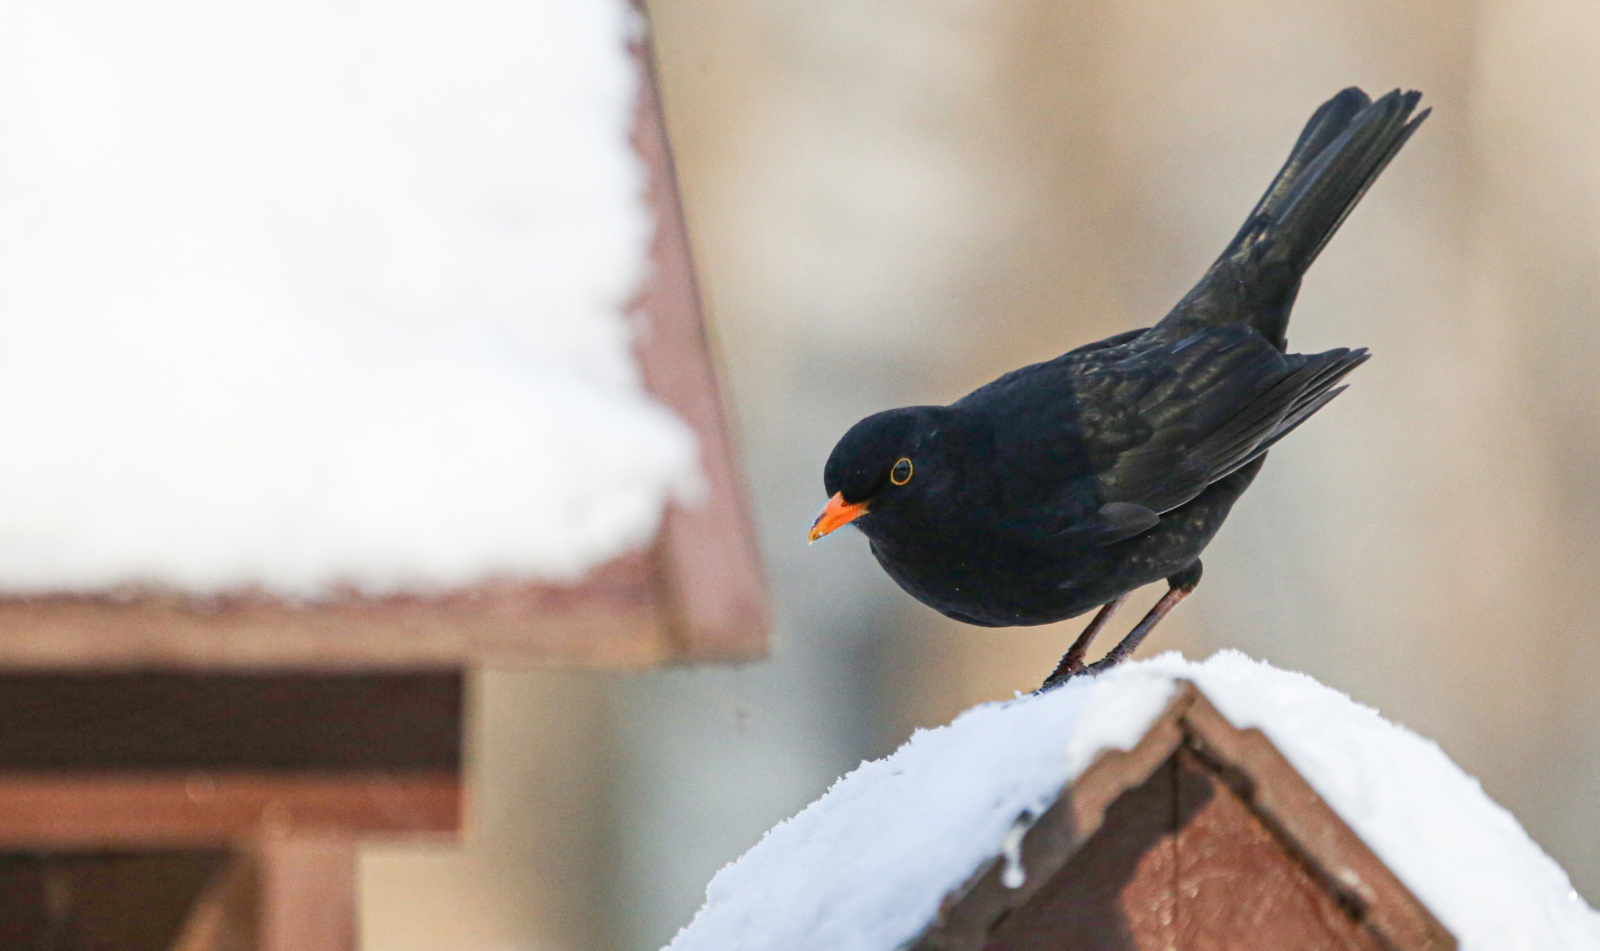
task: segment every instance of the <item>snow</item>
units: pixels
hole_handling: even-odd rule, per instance
[[[1577,896],[1564,872],[1530,840],[1517,822],[1434,744],[1303,674],[1282,671],[1234,652],[1222,652],[1198,664],[1171,653],[1071,682],[1052,693],[975,707],[946,727],[918,732],[893,756],[860,766],[799,814],[775,827],[755,847],[712,879],[704,908],[669,946],[670,951],[807,951],[893,951],[917,936],[936,914],[941,899],[985,862],[1002,855],[1014,829],[1040,814],[1101,751],[1131,748],[1164,708],[1178,679],[1189,679],[1238,727],[1259,727],[1311,785],[1458,939],[1462,951],[1600,948],[1600,917]]]
[[[350,586],[367,593],[455,588],[494,577],[569,579],[651,538],[667,500],[694,490],[695,440],[681,421],[642,392],[624,308],[645,273],[651,222],[643,197],[644,173],[627,140],[638,78],[625,44],[638,25],[627,0],[256,0],[238,2],[65,0],[3,4],[0,64],[0,591],[83,592],[146,584],[202,594],[249,588],[309,598]]]
[[[1175,690],[1171,678],[1107,676],[1094,681],[1081,681],[1039,697],[975,707],[942,729],[919,731],[892,757],[864,764],[838,782],[817,802],[772,830],[741,859],[722,870],[708,886],[706,906],[670,946],[673,951],[776,951],[891,951],[920,932],[933,917],[944,894],[964,882],[980,864],[998,855],[1019,817],[1041,815],[1062,789],[1105,749],[1131,749],[1165,707]]]

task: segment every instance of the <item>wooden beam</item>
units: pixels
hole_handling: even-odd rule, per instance
[[[258,908],[260,935],[259,951],[356,951],[356,915],[357,853],[353,840],[337,838],[272,837],[261,842],[255,849],[259,883]]]
[[[340,833],[449,834],[460,826],[464,677],[453,671],[314,674],[281,673],[5,673],[0,679],[0,847],[44,850],[189,845],[217,846],[266,834]]]
[[[1393,951],[1396,947],[1362,925],[1260,819],[1211,766],[1186,748],[1180,748],[1144,783],[1120,797],[1106,813],[1099,829],[1027,903],[1000,921],[987,937],[987,946],[1017,951],[1199,951],[1223,947],[1235,951],[1278,951],[1289,948],[1316,948],[1328,951]]]
[[[1390,951],[1415,945],[1392,943],[1343,903],[1341,893],[1328,889],[1315,868],[1262,822],[1262,818],[1210,764],[1186,747],[1173,757],[1174,829],[1172,839],[1175,869],[1167,881],[1175,882],[1176,913],[1171,923],[1161,922],[1143,930],[1172,936],[1160,946],[1191,949],[1234,946],[1241,951],[1279,951],[1286,948],[1324,948],[1330,951]],[[1141,914],[1138,905],[1128,905],[1129,916]]]
[[[1146,783],[1165,764],[1184,741],[1178,720],[1193,700],[1192,692],[1181,690],[1132,751],[1110,750],[1100,756],[1032,825],[1023,839],[1021,856],[1026,873],[1018,888],[1003,882],[1003,862],[998,857],[977,870],[966,884],[944,897],[938,917],[912,947],[912,951],[978,951],[998,921],[1033,899],[1103,825],[1111,806]]]
[[[306,674],[291,672],[209,673],[145,671],[141,672],[2,672],[0,685],[0,775],[58,773],[247,771],[266,774],[413,773],[457,773],[462,763],[464,675],[454,671]]]
[[[370,667],[459,666],[468,662],[568,665],[607,668],[647,667],[670,658],[678,648],[663,626],[658,569],[652,556],[636,553],[598,568],[577,585],[491,583],[437,597],[405,596],[378,599],[346,595],[315,604],[295,604],[258,594],[201,599],[144,593],[126,600],[104,596],[0,597],[0,666],[12,668],[123,667],[348,669]]]
[[[315,777],[194,773],[188,776],[88,775],[0,778],[0,848],[38,850],[126,848],[213,847],[277,831],[310,834],[344,832],[355,834],[452,839],[461,827],[462,791],[455,775],[394,775]]]

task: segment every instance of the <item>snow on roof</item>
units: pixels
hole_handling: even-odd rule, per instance
[[[799,814],[782,823],[710,882],[705,906],[668,947],[673,951],[892,951],[917,936],[936,915],[941,899],[1001,850],[1007,833],[1024,810],[1038,816],[1101,750],[1131,749],[1164,709],[1178,679],[1189,679],[1235,727],[1259,727],[1302,776],[1457,938],[1463,951],[1600,948],[1600,917],[1579,898],[1566,875],[1484,791],[1434,744],[1303,674],[1286,672],[1228,650],[1197,664],[1172,653],[1071,682],[1052,693],[974,707],[943,728],[918,732],[890,758],[862,764]]]
[[[0,47],[0,591],[88,591],[147,582],[202,594],[247,586],[304,596],[348,584],[370,593],[463,586],[493,576],[564,580],[650,539],[668,497],[695,480],[694,439],[684,424],[642,392],[623,309],[645,272],[651,227],[641,166],[628,141],[638,76],[626,46],[637,20],[626,0],[283,0],[237,3],[76,1],[10,9]]]

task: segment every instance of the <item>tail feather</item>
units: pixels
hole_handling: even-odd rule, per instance
[[[1306,165],[1282,200],[1282,208],[1272,215],[1271,240],[1298,275],[1303,275],[1374,181],[1429,113],[1428,109],[1412,118],[1421,93],[1401,93],[1396,89],[1355,115],[1344,130]]]
[[[1273,220],[1281,210],[1285,199],[1310,163],[1324,152],[1362,110],[1371,105],[1371,99],[1358,87],[1349,87],[1319,107],[1307,123],[1284,165],[1250,213],[1241,229],[1221,257],[1227,258],[1236,252],[1263,222]]]
[[[1289,315],[1301,278],[1382,171],[1431,111],[1415,112],[1421,93],[1394,90],[1374,101],[1358,88],[1350,87],[1323,104],[1311,117],[1284,165],[1239,232],[1208,273],[1168,319],[1180,323],[1197,322],[1214,325],[1248,322],[1282,350]]]

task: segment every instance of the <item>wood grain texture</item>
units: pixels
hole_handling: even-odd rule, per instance
[[[1454,951],[1457,945],[1452,935],[1311,787],[1258,729],[1237,730],[1199,693],[1182,720],[1187,745],[1222,777],[1286,846],[1294,852],[1327,891],[1388,946],[1419,951]]]
[[[1206,763],[1182,748],[1141,786],[1122,795],[1107,812],[1102,827],[1031,901],[1002,919],[983,945],[986,951],[1335,951],[1385,951],[1389,947],[1361,925]]]
[[[1387,951],[1393,946],[1363,926],[1290,848],[1262,824],[1260,817],[1204,762],[1185,749],[1175,756],[1178,831],[1174,839],[1176,920],[1170,943],[1156,946],[1196,951]]]
[[[706,493],[695,505],[671,505],[665,517],[659,554],[680,656],[686,659],[750,660],[766,655],[770,607],[748,497],[729,422],[718,391],[715,363],[704,323],[702,302],[660,97],[660,89],[647,26],[633,49],[642,74],[633,141],[649,172],[648,190],[657,225],[651,250],[652,271],[632,307],[641,318],[638,358],[649,391],[688,422],[698,438]],[[640,16],[649,22],[642,4],[635,4]]]

